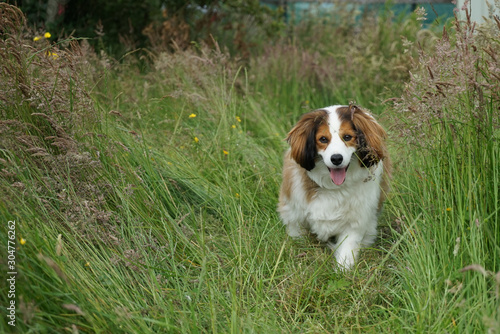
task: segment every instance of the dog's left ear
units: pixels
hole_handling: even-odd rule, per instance
[[[358,143],[358,151],[357,153],[362,166],[369,167],[377,163],[382,160],[387,156],[387,152],[385,142],[387,135],[385,131],[370,114],[351,104],[350,108],[352,121],[357,133]]]
[[[291,157],[302,167],[309,171],[315,167],[315,160],[317,156],[316,135],[318,127],[324,122],[326,122],[327,114],[326,110],[316,110],[303,115],[299,121],[289,133],[286,140],[290,145],[291,149]]]

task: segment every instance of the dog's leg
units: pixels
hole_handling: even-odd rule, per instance
[[[291,237],[298,237],[302,236],[306,234],[306,230],[304,224],[305,220],[304,209],[296,206],[291,203],[284,202],[280,202],[278,210],[283,224],[287,226],[287,234]]]
[[[300,221],[294,220],[290,220],[285,223],[287,226],[287,233],[290,237],[297,238],[295,237],[300,237],[306,234],[306,232],[302,225]]]
[[[343,269],[347,270],[352,268],[354,264],[358,257],[360,247],[363,239],[363,235],[355,231],[349,231],[349,233],[344,233],[340,235],[336,244],[329,244],[330,247],[334,249],[334,254],[337,262],[339,266]]]

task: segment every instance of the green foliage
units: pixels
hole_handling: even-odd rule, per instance
[[[131,0],[114,1],[96,0],[88,1],[80,0],[64,1],[56,0],[44,2],[26,0],[20,3],[20,8],[26,15],[30,23],[40,30],[50,31],[55,38],[63,39],[70,35],[88,38],[91,45],[98,50],[119,58],[128,52],[145,47],[159,51],[173,50],[179,47],[183,49],[194,43],[211,43],[214,39],[222,46],[246,56],[265,39],[273,39],[278,36],[283,27],[280,23],[280,12],[261,5],[259,1],[227,0],[223,1],[211,0],[171,1],[149,0],[139,2]]]

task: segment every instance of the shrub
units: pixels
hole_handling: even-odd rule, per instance
[[[75,0],[70,2],[64,1],[52,1],[48,3],[23,1],[20,6],[34,26],[38,29],[53,31],[56,38],[65,38],[65,35],[70,34],[89,39],[90,44],[99,52],[103,50],[107,53],[117,58],[130,51],[146,47],[158,52],[184,49],[192,43],[211,43],[215,41],[222,47],[227,48],[233,53],[240,53],[246,57],[260,44],[279,35],[282,27],[280,12],[261,5],[259,1],[227,0],[196,0],[184,1],[172,0],[168,1],[148,0],[139,2],[131,0],[117,1],[94,0],[90,1]]]

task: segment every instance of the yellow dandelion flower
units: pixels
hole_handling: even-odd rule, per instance
[[[194,137],[195,144],[196,143],[200,142],[199,141],[198,137]]]
[[[236,129],[236,124],[235,126],[234,124],[230,127],[234,129],[235,127]]]
[[[236,120],[239,122],[241,122],[241,118],[238,116],[236,116]]]
[[[48,39],[51,38],[51,34],[48,32],[47,31],[44,35],[44,38]]]
[[[450,212],[452,210],[449,206],[447,209],[446,207],[446,211]]]
[[[27,241],[23,238],[20,238],[19,243],[22,245],[24,245],[26,242]]]
[[[240,198],[240,197],[239,193],[236,193],[235,196],[236,198]]]
[[[33,38],[33,42],[34,40],[35,42],[40,40],[43,38],[40,36],[36,36]]]
[[[90,265],[91,264],[87,261],[85,264],[86,267],[89,267]]]
[[[46,51],[45,55],[48,57],[53,57],[51,58],[56,59],[60,57],[55,53],[50,51]]]
[[[189,118],[195,118],[197,115],[193,113],[189,115]]]
[[[223,151],[224,155],[228,155],[230,153],[228,151],[224,150]]]

